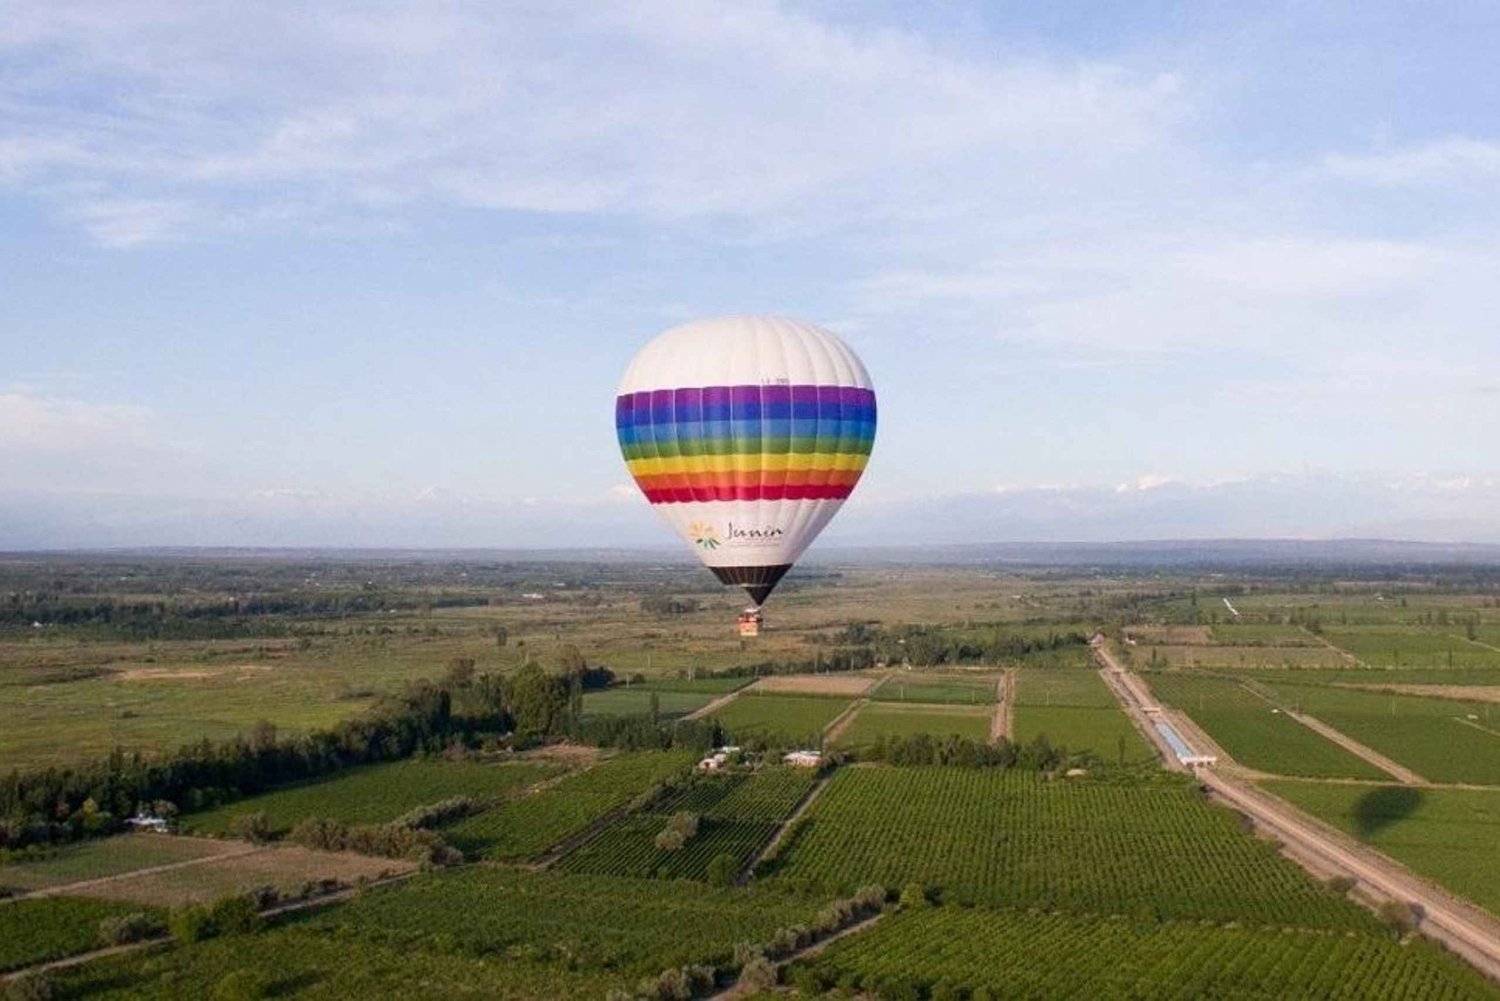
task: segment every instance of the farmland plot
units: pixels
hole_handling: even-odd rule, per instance
[[[872,767],[841,770],[803,816],[769,871],[771,881],[843,892],[873,881],[896,887],[915,882],[939,888],[950,900],[1113,913],[1238,920],[1250,925],[1273,924],[1325,927],[1368,927],[1371,919],[1314,882],[1267,844],[1244,836],[1231,813],[1209,805],[1191,784],[1162,777],[1148,782],[1048,781],[1031,772],[949,768]]]
[[[1500,651],[1468,640],[1461,635],[1462,627],[1427,628],[1408,626],[1367,626],[1343,628],[1329,627],[1323,630],[1324,637],[1335,645],[1351,653],[1365,663],[1375,667],[1413,668],[1438,667],[1450,669],[1500,667]]]
[[[872,698],[881,702],[950,703],[973,705],[993,704],[997,697],[998,676],[975,677],[949,677],[918,674],[913,676],[899,675],[888,680],[872,693]]]
[[[99,946],[98,927],[103,918],[147,910],[138,906],[102,901],[59,896],[28,899],[0,904],[0,973],[88,951]]]
[[[848,700],[841,698],[805,696],[758,695],[743,693],[715,714],[728,736],[735,741],[755,738],[774,739],[817,746],[824,728],[848,706]]]
[[[1155,999],[1242,998],[1448,999],[1495,998],[1500,990],[1426,939],[1404,944],[1375,929],[1354,933],[1324,929],[1253,928],[1185,921],[1140,922],[1121,917],[946,906],[902,911],[862,933],[837,941],[813,960],[799,964],[815,975],[820,985],[842,984],[897,997],[904,988],[935,997],[940,984],[969,996],[981,988],[998,998],[1150,998]]]
[[[628,803],[653,785],[685,772],[696,757],[692,753],[677,750],[640,752],[619,755],[583,772],[566,777],[557,784],[526,798],[506,802],[444,829],[452,844],[465,851],[503,859],[528,859],[587,827],[591,822]]]
[[[1012,739],[1021,744],[1027,744],[1044,735],[1053,746],[1076,752],[1091,752],[1103,761],[1121,764],[1153,760],[1157,753],[1142,737],[1130,719],[1118,708],[1101,708],[1074,706],[1054,706],[1018,705],[1014,711]]]
[[[646,877],[703,879],[711,862],[721,854],[734,858],[737,872],[770,840],[779,825],[813,785],[816,776],[812,771],[775,766],[762,768],[747,776],[735,774],[703,777],[647,811],[622,819],[564,857],[558,864],[560,870]],[[683,810],[700,816],[698,832],[679,850],[662,850],[654,841],[671,816]]]
[[[988,740],[994,706],[978,707],[880,703],[872,703],[861,708],[848,728],[837,739],[838,745],[857,748],[871,744],[880,737],[906,737],[918,734],[927,734],[941,738],[955,735],[980,743]]]
[[[1244,688],[1234,679],[1175,674],[1152,674],[1148,680],[1157,697],[1187,714],[1236,760],[1250,768],[1275,774],[1374,779],[1388,778],[1385,773],[1318,734]]]
[[[1264,686],[1285,703],[1295,706],[1433,781],[1500,785],[1500,721],[1492,705],[1447,699],[1407,696],[1303,684],[1275,683]]]
[[[35,890],[132,872],[136,870],[214,856],[243,849],[239,843],[155,834],[124,834],[111,837],[88,840],[59,847],[40,857],[8,864],[0,864],[0,887],[21,890]]]
[[[385,823],[416,807],[459,795],[488,800],[505,797],[558,772],[557,766],[524,762],[493,764],[431,760],[407,760],[352,768],[332,775],[230,803],[219,808],[185,816],[184,828],[199,834],[227,834],[234,818],[245,813],[266,812],[274,829],[288,830],[307,817],[324,817],[352,824]]]

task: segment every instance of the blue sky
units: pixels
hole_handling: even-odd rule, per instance
[[[881,396],[882,428],[868,475],[829,535],[844,541],[1374,534],[1500,542],[1500,71],[1500,10],[1485,4],[1195,4],[589,3],[563,16],[553,4],[0,3],[0,547],[174,544],[492,546],[667,542],[665,532],[630,489],[611,434],[613,387],[634,349],[659,330],[691,317],[728,312],[784,312],[838,329],[865,358]]]

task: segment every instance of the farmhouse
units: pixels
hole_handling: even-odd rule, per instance
[[[818,751],[808,750],[796,750],[786,753],[783,757],[783,763],[793,767],[819,767],[822,761],[821,755]]]

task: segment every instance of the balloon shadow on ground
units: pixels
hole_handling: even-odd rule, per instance
[[[1366,793],[1355,802],[1353,809],[1353,820],[1356,832],[1361,839],[1368,839],[1381,830],[1404,819],[1414,813],[1422,803],[1424,796],[1422,790],[1409,786],[1384,786]]]

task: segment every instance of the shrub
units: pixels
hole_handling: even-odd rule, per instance
[[[256,897],[245,893],[223,897],[215,903],[209,913],[210,921],[218,932],[224,934],[240,934],[258,931],[264,923]]]
[[[168,918],[168,928],[173,938],[180,943],[187,944],[202,941],[215,935],[215,928],[207,908],[197,905],[191,905],[173,911]]]
[[[912,883],[904,887],[900,896],[900,904],[903,908],[916,909],[928,906],[929,902],[926,889],[920,884]]]
[[[268,815],[262,811],[236,815],[230,822],[230,831],[236,836],[255,844],[265,844],[274,838],[274,832]]]
[[[740,978],[741,983],[753,990],[768,990],[777,985],[779,978],[778,968],[774,963],[762,956],[751,960],[741,969]]]
[[[6,996],[9,1001],[49,1001],[57,995],[52,980],[43,971],[26,971],[12,977],[6,987]]]
[[[109,916],[102,919],[98,927],[99,941],[106,946],[117,946],[141,941],[155,936],[162,931],[162,925],[158,920],[143,912],[132,912],[126,914]]]
[[[295,843],[313,849],[333,851],[345,849],[349,833],[348,826],[339,821],[318,817],[312,817],[304,820],[295,826],[288,837]]]

